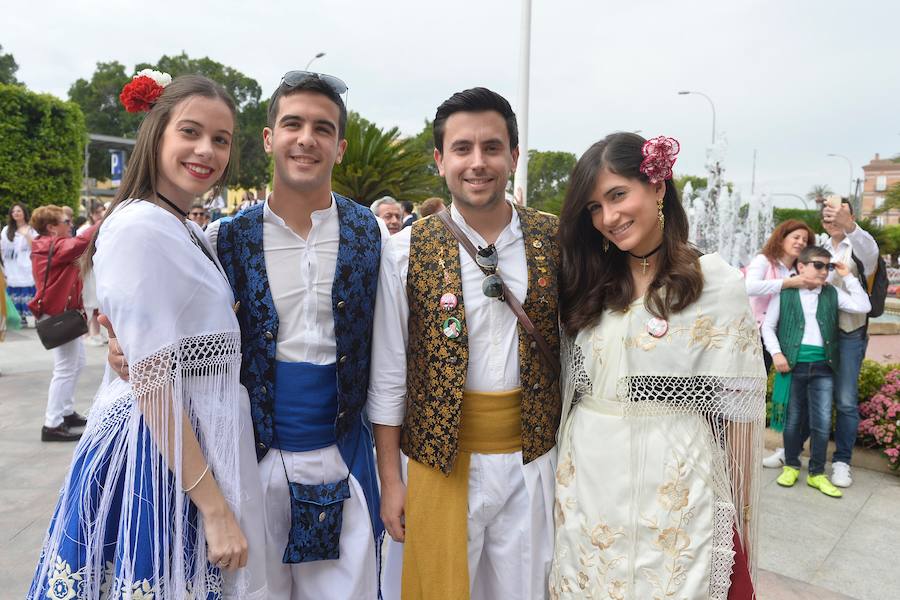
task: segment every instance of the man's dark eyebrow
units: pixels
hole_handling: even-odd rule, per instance
[[[472,145],[472,141],[468,139],[459,139],[453,141],[450,146],[451,148],[468,145]]]

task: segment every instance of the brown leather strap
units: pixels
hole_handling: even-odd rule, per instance
[[[534,340],[557,379],[560,374],[560,366],[558,361],[546,340],[536,328],[519,301],[510,291],[502,278],[497,274],[501,282],[503,296],[501,298],[510,308],[524,329]],[[475,261],[477,251],[474,245],[454,221],[450,215],[450,211],[439,211],[436,215],[472,258]]]

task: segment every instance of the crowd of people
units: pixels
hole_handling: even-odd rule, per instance
[[[874,272],[871,237],[856,224],[848,205],[826,204],[821,213],[829,239],[817,247],[813,231],[799,220],[781,223],[743,275],[715,254],[702,255],[688,240],[688,220],[672,178],[679,145],[673,138],[612,133],[594,144],[577,160],[559,218],[522,206],[506,195],[506,184],[519,159],[517,119],[506,99],[485,87],[458,91],[438,106],[433,123],[435,159],[451,199],[429,198],[418,207],[385,195],[366,208],[331,190],[331,172],[346,150],[346,83],[332,76],[302,71],[286,72],[270,100],[262,141],[275,166],[269,197],[246,196],[236,215],[216,220],[223,207],[196,198],[217,198],[233,164],[235,105],[221,86],[207,78],[143,72],[122,93],[123,103],[146,111],[125,178],[104,215],[98,211],[76,236],[62,207],[14,208],[1,238],[10,297],[39,320],[74,308],[101,318],[108,333],[110,377],[104,378],[87,421],[73,409],[74,384],[85,361],[82,336],[57,347],[42,440],[80,439],[54,513],[28,598],[103,598],[110,593],[171,598],[651,598],[753,599],[761,466],[783,466],[780,485],[793,486],[800,474],[800,447],[810,437],[809,485],[832,497],[851,484],[850,461],[858,417],[854,388],[866,342],[866,276]],[[771,422],[784,430],[784,449],[763,459],[766,379],[770,366],[777,371]],[[834,388],[839,417],[831,480],[824,474]]]

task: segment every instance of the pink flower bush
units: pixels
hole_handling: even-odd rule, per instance
[[[862,442],[868,447],[881,448],[891,467],[896,470],[900,468],[900,369],[894,369],[885,374],[884,382],[879,391],[869,399],[860,403],[859,407],[862,418],[859,425],[859,434]]]

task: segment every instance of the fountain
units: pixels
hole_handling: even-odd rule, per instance
[[[768,194],[751,195],[747,202],[743,201],[740,192],[725,183],[723,176],[726,139],[721,135],[716,142],[707,149],[706,169],[707,173],[707,187],[695,191],[690,182],[686,183],[682,195],[682,200],[687,212],[690,226],[688,238],[705,253],[717,252],[728,263],[737,267],[746,266],[753,257],[758,254],[773,228],[773,210],[771,198]]]

